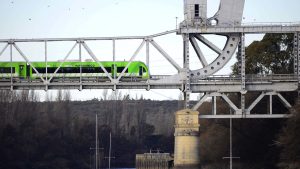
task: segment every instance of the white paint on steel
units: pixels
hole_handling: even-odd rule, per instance
[[[229,60],[231,59],[234,54],[236,49],[239,42],[239,35],[237,34],[232,34],[227,37],[227,41],[225,46],[221,54],[211,63],[205,67],[202,68],[197,70],[192,70],[191,73],[191,78],[194,79],[199,79],[204,78],[208,76],[212,75],[224,67]]]
[[[84,41],[82,44],[84,48],[85,48],[88,53],[92,58],[96,63],[97,61],[98,66],[99,65],[106,75],[111,81],[112,82],[114,81],[111,76],[100,61],[98,59],[96,56]]]
[[[208,64],[205,57],[198,44],[196,41],[195,37],[191,36],[190,39],[190,41],[200,61],[203,67],[206,67]]]
[[[12,44],[18,52],[23,58],[32,68],[37,74],[40,79],[44,82],[46,81],[44,79],[37,70],[32,64],[29,60],[25,55],[15,43]]]
[[[132,62],[136,57],[140,51],[143,47],[145,43],[145,41],[144,39],[138,48],[134,53],[132,57],[130,59],[126,66],[121,73],[122,74],[118,77],[117,81],[118,81],[123,77],[125,72],[128,68]]]
[[[196,38],[203,43],[208,47],[214,51],[218,54],[220,54],[218,55],[222,54],[223,50],[222,50],[207,39],[203,36],[199,34],[195,34],[195,38]]]
[[[53,78],[56,74],[63,64],[67,59],[70,55],[77,45],[77,42],[76,42],[71,49],[67,54],[63,60],[60,64],[58,68],[54,71],[53,75],[51,76],[50,77],[48,81],[49,84]]]
[[[243,15],[244,6],[245,0],[220,0],[220,5],[219,10],[211,20],[213,19],[217,20],[217,25],[220,26],[230,26],[241,25],[241,22]]]
[[[172,57],[165,52],[152,38],[150,41],[150,42],[165,58],[176,68],[178,72],[180,72],[182,68],[172,59]]]

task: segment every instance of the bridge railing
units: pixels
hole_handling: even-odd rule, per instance
[[[264,82],[277,81],[281,82],[286,81],[296,81],[298,80],[298,76],[294,74],[275,74],[265,75],[253,74],[250,74],[246,75],[246,82]],[[214,76],[209,76],[203,79],[197,80],[192,80],[192,82],[237,82],[241,81],[241,76],[239,75],[212,75]]]
[[[241,26],[247,26],[245,27],[250,26],[289,26],[300,25],[300,22],[244,22],[246,23],[242,23]]]
[[[265,75],[253,74],[249,74],[247,75],[246,76],[246,83],[249,82],[257,83],[272,82],[294,82],[298,81],[298,76],[294,74],[279,74]],[[212,75],[214,76],[209,76],[202,79],[192,79],[191,81],[192,83],[207,82],[211,82],[222,83],[231,82],[240,83],[241,81],[241,76],[239,75]],[[2,75],[0,75],[0,81],[8,80],[12,79],[14,83],[27,81],[29,82],[33,82],[42,81],[38,78],[32,79],[26,78],[22,79],[17,77],[13,74],[11,78],[11,74],[5,74],[5,77],[2,73]],[[103,73],[98,73],[100,74],[90,74],[88,75],[82,74],[82,81],[89,81],[94,79],[97,83],[100,78],[100,81],[106,77]],[[75,77],[79,78],[78,74],[73,76],[69,75],[67,76],[64,74],[59,74],[55,76],[55,81],[59,81],[60,80],[64,81],[69,78],[73,79],[74,80],[79,80],[73,77]],[[151,75],[149,80],[168,80],[170,76],[171,75]],[[132,81],[133,82],[137,82],[137,80],[139,80],[136,75],[128,74],[125,79],[126,79],[126,82]]]
[[[254,82],[256,81],[260,82],[259,81],[263,82],[264,81],[296,81],[298,80],[298,76],[294,74],[279,74],[263,75],[252,74],[250,75],[246,75],[246,81]]]

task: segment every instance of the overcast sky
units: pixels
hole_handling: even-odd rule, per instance
[[[174,29],[176,28],[176,16],[179,22],[183,20],[183,0],[79,0],[0,0],[0,39],[13,38],[45,38],[78,37],[127,36],[148,35]],[[243,23],[260,22],[296,22],[300,21],[299,8],[300,0],[246,0],[243,18]],[[179,64],[182,64],[182,40],[180,36],[173,34],[155,39]],[[153,48],[151,48],[150,65],[151,74],[173,74],[177,71],[157,53]],[[129,93],[134,96],[143,94],[145,98],[158,99],[177,99],[179,94],[178,90],[165,92],[167,91],[157,90],[148,92],[133,90],[131,91],[121,91],[124,93]],[[117,60],[122,60],[130,58],[141,41],[121,41],[116,43],[117,51],[116,50]],[[100,42],[100,43],[90,44],[100,60],[112,60],[112,47],[111,42]],[[61,43],[50,46],[49,56],[53,61],[58,60],[63,58],[72,45],[68,43]],[[41,45],[29,44],[31,45],[20,44],[25,53],[32,58],[32,61],[38,61],[43,60],[43,54]],[[101,90],[87,90],[82,92],[72,91],[72,97],[76,100],[95,98],[101,98]],[[217,11],[219,4],[219,0],[208,0],[208,16],[212,16]],[[260,39],[262,35],[245,36],[247,44]],[[229,74],[231,65],[236,61],[232,59],[219,74]],[[208,61],[212,61],[215,56],[209,51],[205,51]],[[137,60],[145,61],[145,53],[142,51]],[[0,59],[1,60],[9,60],[7,52]],[[198,64],[191,64],[192,69],[197,68]],[[75,59],[79,56],[74,54],[69,59]],[[222,45],[222,40],[213,43]],[[19,56],[14,56],[14,60],[20,60]],[[0,48],[4,45],[0,44]]]

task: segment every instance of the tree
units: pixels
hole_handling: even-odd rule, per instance
[[[71,101],[71,95],[70,90],[65,90],[63,93],[63,100],[66,101]]]
[[[63,97],[62,90],[59,89],[57,92],[56,101],[59,102],[63,100]]]
[[[293,34],[266,34],[261,41],[255,41],[249,45],[246,49],[246,74],[287,74],[292,73],[293,69]],[[233,70],[233,74],[239,74],[239,64],[235,63],[232,68]]]
[[[282,149],[280,156],[281,159],[279,165],[282,169],[287,169],[285,168],[292,169],[298,169],[300,165],[300,131],[299,133],[300,127],[300,105],[296,105],[295,110],[296,108],[296,110],[291,118],[287,120],[286,126],[283,128],[280,134],[279,139],[277,143]]]
[[[107,89],[103,89],[102,94],[102,98],[103,100],[107,100],[108,92],[108,90]]]
[[[31,102],[35,102],[39,101],[39,96],[34,90],[30,90],[29,95],[29,99]]]
[[[46,102],[50,102],[53,101],[53,97],[52,93],[51,93],[48,91],[47,91],[45,96],[45,100]]]
[[[111,100],[121,100],[122,99],[122,95],[121,90],[120,92],[117,88],[116,90],[112,92],[110,97],[108,98]]]
[[[125,101],[131,100],[130,99],[130,95],[128,94],[126,94],[124,95],[122,100]]]

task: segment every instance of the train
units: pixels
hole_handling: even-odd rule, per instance
[[[36,69],[43,78],[49,77],[58,78],[74,78],[85,77],[89,78],[92,77],[103,78],[107,78],[106,73],[100,68],[100,63],[91,61],[86,61],[82,62],[78,61],[68,61],[62,62],[59,61],[55,62],[47,62],[47,72],[46,69],[46,62],[31,62],[30,64],[25,62],[0,62],[0,78],[5,79],[13,77],[13,78],[28,79],[38,79],[40,78],[32,66]],[[124,73],[123,79],[124,78],[149,79],[150,78],[148,67],[143,62],[139,61],[132,61],[128,68]],[[101,61],[101,64],[112,77],[119,77],[126,66],[130,62],[126,61]],[[60,68],[54,76],[55,71],[59,66]]]

